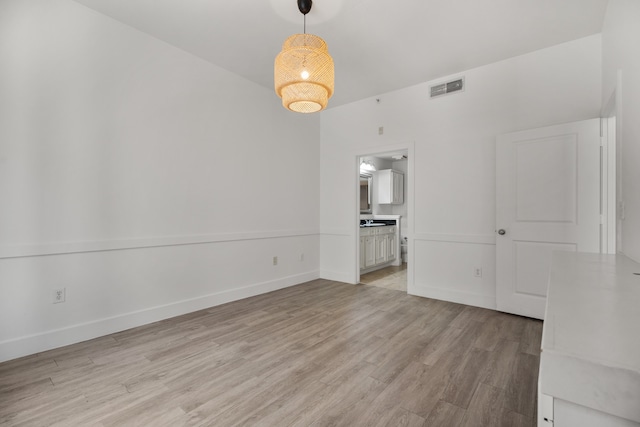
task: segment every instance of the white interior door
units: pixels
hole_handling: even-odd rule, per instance
[[[497,236],[496,241],[496,301],[498,310],[540,319],[544,317],[549,268],[552,251],[600,252],[600,119],[584,121],[502,135],[497,138],[496,157]]]

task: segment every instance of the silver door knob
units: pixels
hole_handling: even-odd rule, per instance
[[[506,230],[502,229],[500,229],[499,231],[498,229],[498,234],[500,235],[504,235],[506,234]]]

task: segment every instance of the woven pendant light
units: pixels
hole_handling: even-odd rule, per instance
[[[276,57],[274,67],[274,81],[276,94],[282,98],[283,106],[292,111],[303,113],[311,113],[323,110],[327,105],[329,98],[333,95],[334,87],[334,65],[326,44],[322,38],[311,34],[306,34],[306,15],[311,9],[312,0],[298,0],[299,9],[305,16],[305,34],[293,34],[285,40],[282,50]]]

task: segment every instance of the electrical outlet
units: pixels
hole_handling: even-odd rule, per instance
[[[474,272],[473,270],[474,277],[478,277],[478,278],[482,277],[482,268],[478,267],[474,267]]]
[[[381,125],[378,129],[378,133],[379,135],[383,135],[384,133],[384,127],[382,126]]]
[[[275,256],[273,258],[273,264],[275,267],[278,263],[278,258],[279,257]]]
[[[57,303],[61,303],[65,302],[66,296],[66,288],[58,288],[60,289],[55,289],[53,290],[52,299],[52,303],[56,304]]]
[[[304,253],[300,253],[299,257],[299,261],[302,262],[304,261]]]

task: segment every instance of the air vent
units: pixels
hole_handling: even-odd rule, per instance
[[[459,92],[464,90],[464,78],[460,78],[455,80],[448,82],[436,85],[430,87],[430,98],[435,98],[447,94],[455,92]]]

